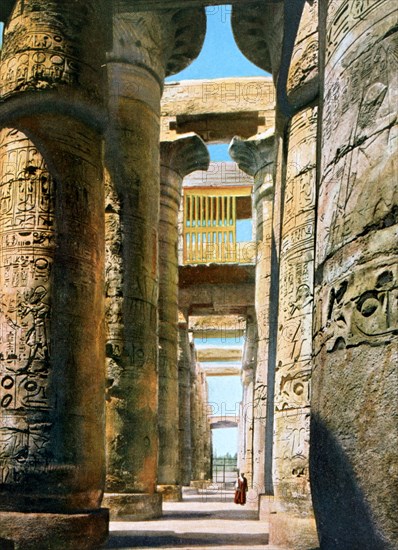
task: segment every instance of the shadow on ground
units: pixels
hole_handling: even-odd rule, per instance
[[[260,534],[236,534],[214,533],[176,533],[172,531],[149,531],[144,534],[140,533],[135,534],[131,531],[127,531],[111,535],[105,549],[128,549],[136,547],[163,548],[171,548],[203,546],[209,547],[214,546],[240,546],[246,549],[250,547],[261,546],[268,544],[268,535]]]

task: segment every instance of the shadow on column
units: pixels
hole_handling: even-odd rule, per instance
[[[358,484],[349,460],[340,444],[317,415],[313,415],[311,421],[310,468],[312,495],[321,549],[326,550],[393,550],[393,547],[384,541],[377,532],[364,496]]]

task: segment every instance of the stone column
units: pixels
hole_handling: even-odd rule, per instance
[[[178,321],[178,259],[177,255],[178,239],[178,213],[181,200],[182,179],[194,170],[207,170],[209,162],[209,153],[203,141],[196,134],[188,134],[173,141],[161,143],[161,167],[160,180],[161,184],[159,238],[159,445],[158,490],[163,496],[163,500],[181,500],[181,489],[179,482],[178,409]]]
[[[252,475],[253,469],[252,465],[253,405],[253,377],[255,369],[257,352],[257,331],[255,310],[247,316],[246,324],[245,341],[242,360],[242,398],[239,422],[239,437],[238,460],[238,467],[239,471],[245,473],[249,487],[252,487]]]
[[[192,452],[192,485],[203,488],[204,482],[208,481],[209,465],[210,439],[210,428],[208,419],[207,394],[207,388],[206,375],[196,360],[192,362],[191,371],[191,430]]]
[[[290,125],[286,181],[283,194],[282,235],[280,253],[280,279],[277,352],[275,382],[274,453],[273,465],[274,499],[272,513],[269,518],[272,544],[295,548],[308,549],[318,544],[309,484],[309,429],[310,407],[310,384],[312,368],[312,358],[313,268],[315,232],[315,181],[317,122],[317,107],[302,111],[293,117]]]
[[[279,111],[286,111],[285,93],[290,105],[291,116],[280,133],[283,137],[282,144],[286,158],[281,154],[279,226],[276,231],[280,236],[279,249],[279,291],[278,324],[275,377],[275,406],[273,460],[274,499],[269,517],[270,543],[297,549],[306,549],[319,546],[313,514],[309,480],[309,440],[310,384],[312,368],[311,346],[312,332],[314,250],[315,242],[315,193],[317,130],[317,113],[316,100],[308,104],[317,95],[318,81],[318,31],[317,2],[306,3],[297,22],[297,32],[291,51],[289,64],[283,63],[279,78],[285,80],[283,89],[279,84],[278,95]],[[289,8],[285,13],[285,30],[294,17]]]
[[[72,9],[67,3],[48,1],[33,4],[17,1],[5,29],[0,69],[2,110],[19,105],[18,114],[6,123],[0,133],[0,276],[2,312],[0,319],[0,547],[29,550],[50,547],[55,550],[95,549],[107,539],[108,513],[100,509],[104,476],[104,346],[103,313],[104,222],[101,139],[91,112],[100,109],[102,88],[101,67],[105,52],[99,48],[106,26],[102,18],[106,6],[100,1],[76,1]],[[39,108],[32,110],[31,103],[36,97]]]
[[[179,435],[178,439],[179,443],[179,468],[180,466],[179,481],[180,485],[185,486],[189,486],[192,475],[192,459],[191,436],[191,397],[190,393],[191,381],[191,349],[188,332],[188,314],[179,312],[178,333],[179,337],[178,354],[178,419]]]
[[[160,516],[161,510],[161,494],[156,494],[158,450],[158,230],[160,197],[159,156],[160,100],[164,77],[183,68],[199,53],[203,39],[205,22],[203,9],[191,10],[168,10],[161,14],[148,12],[135,14],[128,2],[116,1],[114,5],[113,30],[113,47],[108,57],[109,101],[110,122],[106,146],[106,162],[111,190],[107,210],[113,216],[112,229],[108,232],[107,285],[112,287],[107,296],[107,351],[108,373],[107,412],[107,491],[105,502],[110,507],[112,517],[136,520]]]
[[[322,135],[315,282],[314,365],[312,393],[311,446],[310,458],[312,491],[321,547],[327,549],[359,548],[367,550],[396,549],[398,534],[397,502],[398,498],[398,399],[398,284],[397,229],[398,195],[396,158],[398,82],[396,43],[397,4],[389,1],[353,2],[338,0],[322,3],[320,13],[320,36],[325,38],[321,48],[323,95],[321,99],[322,115]]]
[[[256,238],[257,242],[255,296],[256,317],[258,334],[258,344],[253,397],[253,489],[258,495],[265,492],[266,450],[266,424],[272,419],[267,419],[268,381],[268,361],[270,334],[269,320],[270,308],[271,265],[272,223],[273,207],[273,183],[272,174],[274,167],[274,137],[272,131],[246,141],[234,138],[230,147],[230,155],[238,164],[240,169],[254,177],[254,207],[256,211]]]

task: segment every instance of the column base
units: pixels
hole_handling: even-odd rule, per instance
[[[269,522],[270,514],[273,509],[273,505],[274,497],[273,495],[260,494],[259,497],[258,509],[259,513],[259,520],[265,522]]]
[[[293,550],[318,550],[319,544],[315,520],[313,517],[300,517],[284,512],[271,512],[269,515],[269,545],[281,546]]]
[[[39,513],[5,512],[0,512],[0,549],[5,550],[36,550],[40,549],[63,550],[96,550],[107,541],[109,533],[109,511],[105,509],[99,509],[91,512],[71,514]]]
[[[157,492],[162,495],[162,500],[172,502],[178,502],[182,501],[182,490],[181,486],[177,485],[169,484],[161,484],[157,486]]]
[[[194,480],[190,482],[190,487],[197,489],[204,490],[208,489],[212,484],[213,486],[213,482],[209,480]]]
[[[162,515],[162,495],[159,493],[148,494],[150,493],[105,493],[103,503],[109,509],[111,521],[142,521],[160,518]]]

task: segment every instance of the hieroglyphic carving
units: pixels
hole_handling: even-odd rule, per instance
[[[391,342],[398,333],[398,267],[395,262],[387,262],[383,257],[382,261],[370,263],[345,276],[336,279],[331,287],[324,287],[320,294],[321,300],[318,304],[319,313],[315,327],[316,354],[323,345],[329,352],[362,344],[381,345]]]
[[[46,416],[51,407],[49,399],[50,353],[50,307],[49,290],[54,244],[54,183],[44,161],[37,148],[21,132],[5,128],[0,135],[0,280],[2,291],[0,298],[0,411],[1,417],[0,438],[1,442],[0,473],[2,483],[17,482],[24,471],[48,464],[51,458],[48,446],[52,424]],[[31,416],[32,411],[40,413],[40,420]],[[23,411],[30,415],[25,417]]]
[[[2,61],[0,68],[0,96],[5,97],[13,93],[30,90],[41,90],[55,87],[60,84],[73,85],[81,85],[88,74],[94,89],[98,86],[97,78],[91,65],[95,65],[98,50],[82,51],[80,42],[82,30],[94,25],[98,14],[91,2],[84,2],[79,7],[66,3],[59,5],[49,1],[38,4],[32,0],[18,0],[6,29],[1,57]]]
[[[396,128],[398,85],[398,57],[394,31],[396,23],[395,6],[388,1],[376,2],[368,0],[359,0],[355,2],[329,2],[327,62],[326,66],[323,123],[322,163],[324,168],[320,189],[320,204],[319,229],[325,236],[318,245],[318,256],[320,261],[374,225],[387,226],[394,218],[398,202],[398,194],[396,186],[389,185],[391,180],[396,180],[398,172],[395,155],[397,132]],[[346,41],[353,35],[367,36],[366,41]]]
[[[305,3],[295,44],[292,55],[288,78],[287,87],[289,93],[298,89],[317,77],[318,71],[318,1],[314,1]]]
[[[277,485],[277,493],[289,497],[291,491],[297,490],[289,487],[295,478],[303,478],[304,486],[308,479],[309,419],[312,337],[313,281],[315,202],[315,163],[317,108],[310,108],[296,115],[291,122],[286,183],[284,202],[282,237],[280,259],[280,289],[278,327],[277,363],[275,379],[275,451],[274,478]],[[303,492],[309,494],[308,487]]]

